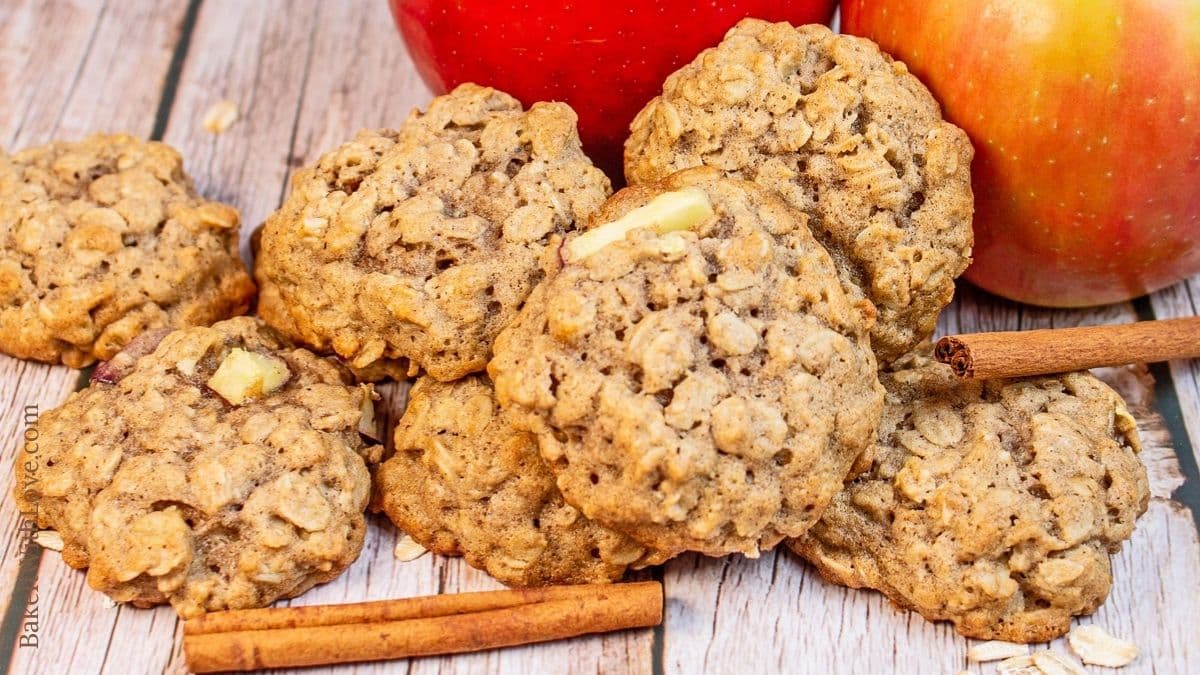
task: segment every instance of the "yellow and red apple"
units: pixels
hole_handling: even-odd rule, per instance
[[[1123,300],[1163,287],[1200,271],[1200,0],[925,0],[848,0],[842,3],[842,30],[873,39],[917,74],[941,102],[949,119],[967,131],[976,148],[972,179],[976,198],[976,259],[965,276],[985,289],[1016,300],[1055,306],[1080,306]]]
[[[622,148],[632,118],[660,90],[667,75],[692,60],[699,51],[716,44],[739,19],[750,16],[796,24],[830,21],[836,0],[724,0],[720,1],[664,0],[653,2],[630,0],[585,1],[568,0],[390,0],[393,14],[422,79],[439,95],[466,80],[502,89],[528,105],[538,101],[563,100],[576,110],[585,150],[613,178],[619,181]]]

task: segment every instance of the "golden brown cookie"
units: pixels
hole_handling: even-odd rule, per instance
[[[1092,613],[1105,599],[1113,582],[1109,558],[1131,534],[1136,520],[1148,506],[1148,487],[1135,424],[1120,396],[1088,373],[1008,380],[962,382],[924,352],[901,359],[883,378],[888,394],[874,465],[837,496],[819,523],[789,546],[816,565],[824,577],[838,584],[878,589],[899,605],[916,610],[930,620],[951,620],[960,634],[975,638],[1027,642],[1046,642],[1067,632],[1072,617]]]
[[[555,473],[565,498],[591,519],[630,535],[652,549],[673,553],[689,549],[715,555],[739,551],[751,556],[807,529],[839,489],[854,459],[870,446],[883,402],[869,345],[870,307],[849,302],[829,256],[804,225],[803,217],[773,195],[749,183],[722,178],[718,172],[698,168],[660,182],[619,191],[593,218],[593,225],[653,210],[660,197],[701,191],[713,213],[686,231],[658,235],[645,227],[579,261],[572,261],[537,288],[519,317],[499,336],[489,368],[501,404],[519,413],[518,423],[538,433],[541,454]],[[565,253],[596,229],[567,241]]]
[[[290,345],[254,318],[236,318],[213,325],[148,335],[96,371],[92,384],[40,418],[38,449],[17,461],[16,500],[22,512],[34,514],[38,527],[55,529],[64,540],[63,559],[73,567],[88,568],[88,584],[115,599],[142,607],[169,602],[186,618],[212,610],[265,606],[334,578],[356,558],[362,546],[370,479],[362,456],[378,455],[378,447],[365,447],[359,427],[371,405],[372,387],[346,385],[349,374],[331,361]]]
[[[598,207],[611,191],[608,180],[581,151],[574,112],[563,103],[541,103],[524,112],[517,100],[499,91],[468,84],[434,100],[426,112],[414,111],[399,131],[363,132],[296,175],[290,197],[266,222],[256,272],[262,291],[258,311],[269,324],[318,350],[336,352],[367,378],[415,372],[418,366],[438,380],[449,381],[485,367],[495,335],[514,316],[542,275],[543,256],[574,223]]]
[[[394,523],[425,548],[442,555],[463,555],[469,564],[512,586],[582,583],[602,583],[618,580],[629,566],[663,561],[647,555],[643,546],[589,520],[564,501],[549,470],[539,456],[534,435],[513,428],[508,415],[498,408],[490,382],[483,375],[473,375],[452,383],[440,383],[425,376],[411,389],[408,406],[395,431],[395,455],[382,464],[376,476],[376,501]]]
[[[0,351],[21,358],[82,367],[113,356],[138,334],[155,328],[203,325],[248,311],[255,288],[238,253],[238,213],[230,206],[202,199],[195,192],[178,153],[169,146],[124,135],[93,135],[77,143],[57,142],[9,155],[0,150]]]
[[[654,181],[686,167],[705,164],[779,192],[789,203],[811,215],[810,225],[846,274],[879,309],[871,340],[881,363],[891,362],[933,333],[938,313],[952,299],[954,281],[971,261],[973,200],[968,172],[973,150],[964,132],[943,120],[938,105],[919,80],[866,39],[836,34],[818,24],[799,27],[746,19],[729,31],[724,40],[666,79],[662,95],[652,100],[634,120],[626,146],[625,173],[631,183]]]

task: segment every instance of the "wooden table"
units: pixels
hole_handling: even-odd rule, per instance
[[[239,207],[247,233],[281,202],[291,172],[365,127],[395,126],[430,97],[406,55],[382,0],[189,0],[0,1],[0,144],[11,150],[100,130],[121,130],[167,141],[181,151],[201,193]],[[666,584],[669,611],[663,628],[459,657],[341,668],[338,673],[411,672],[741,672],[952,673],[969,668],[964,655],[970,643],[948,628],[894,608],[878,594],[830,586],[796,557],[781,551],[755,560],[685,556],[652,573]],[[1140,423],[1154,496],[1134,535],[1114,562],[1115,584],[1108,602],[1089,621],[1136,642],[1145,655],[1125,672],[1182,673],[1200,667],[1200,543],[1197,536],[1200,490],[1195,449],[1200,447],[1200,363],[1176,363],[1109,370],[1101,374],[1127,397]],[[4,605],[0,657],[13,673],[96,673],[181,672],[180,623],[170,609],[143,610],[113,605],[86,587],[84,575],[34,546],[21,554],[20,520],[11,499],[0,500],[0,594]],[[297,598],[293,604],[330,603],[495,588],[497,583],[458,560],[427,555],[403,564],[391,555],[398,533],[386,521],[374,519],[363,556],[339,579]],[[1046,311],[1005,302],[964,286],[940,323],[940,333],[1067,326],[1198,314],[1200,277],[1134,302],[1085,311]],[[80,382],[79,371],[0,358],[3,404],[0,408],[0,493],[12,492],[13,459],[36,414],[58,405]],[[221,98],[236,101],[242,117],[226,133],[213,136],[200,124],[205,111]],[[38,648],[16,646],[28,620],[36,622]],[[391,384],[389,422],[398,413],[403,391]]]

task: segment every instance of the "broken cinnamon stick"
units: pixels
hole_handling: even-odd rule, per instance
[[[196,673],[310,666],[468,652],[561,639],[592,633],[658,625],[662,621],[663,599],[661,584],[655,581],[623,584],[578,586],[450,595],[340,606],[265,609],[212,614],[185,624],[184,647],[189,668]]]
[[[992,379],[1054,374],[1107,366],[1200,357],[1200,317],[1139,322],[1130,324],[959,335],[941,338],[934,347],[937,360],[950,365],[957,376],[974,379]]]

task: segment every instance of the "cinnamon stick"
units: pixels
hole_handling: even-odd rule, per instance
[[[465,594],[341,606],[266,609],[213,614],[185,625],[184,647],[189,668],[197,673],[322,665],[458,653],[555,640],[592,633],[658,625],[662,621],[663,601],[661,584],[656,581],[624,584],[581,586]],[[218,618],[223,614],[237,614],[229,619]]]
[[[942,338],[935,346],[935,357],[948,365],[962,378],[990,379],[1052,374],[1132,363],[1165,361],[1170,359],[1200,357],[1200,316],[1177,319],[1138,322],[1130,324],[959,335]]]
[[[439,595],[346,604],[236,610],[213,612],[185,622],[184,635],[195,635],[253,630],[265,630],[347,624],[361,624],[472,613],[549,601],[585,597],[595,593],[595,585],[565,585]]]

